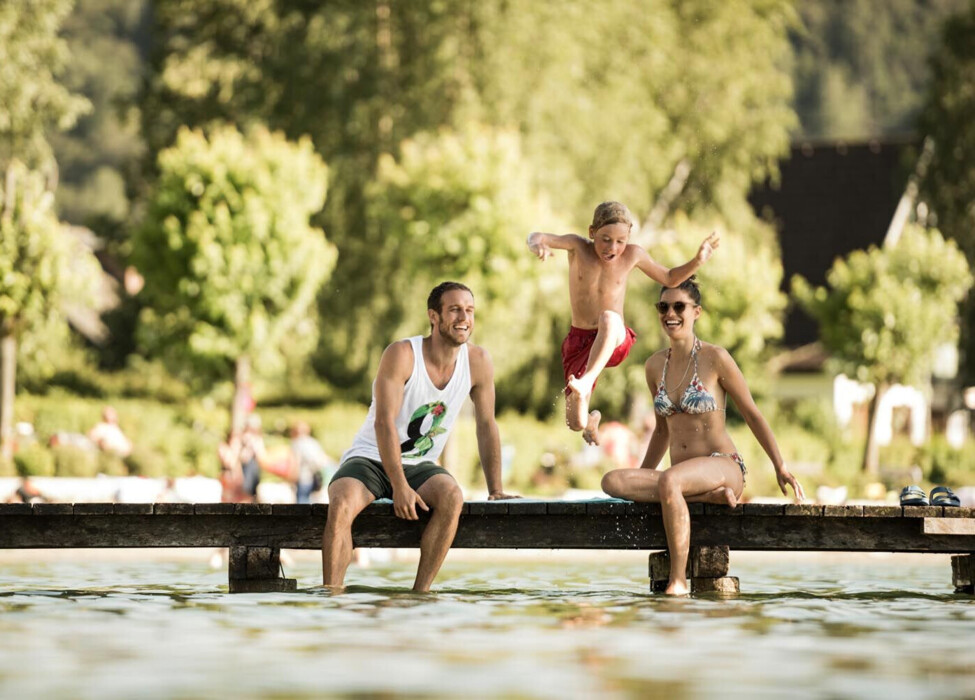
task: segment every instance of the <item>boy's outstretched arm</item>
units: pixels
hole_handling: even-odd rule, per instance
[[[573,234],[560,235],[540,232],[533,232],[528,236],[527,244],[531,252],[543,261],[552,255],[552,249],[559,249],[573,251],[577,249],[581,245],[586,245],[586,240],[580,236]]]
[[[638,268],[651,278],[666,287],[672,288],[677,286],[692,276],[701,265],[709,259],[720,244],[720,234],[715,230],[703,241],[697,253],[693,259],[683,264],[673,268],[667,268],[653,260],[647,252],[641,249],[641,254],[637,264]]]

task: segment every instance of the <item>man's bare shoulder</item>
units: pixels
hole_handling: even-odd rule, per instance
[[[413,350],[409,338],[392,342],[385,350],[381,358],[379,370],[380,374],[387,373],[394,376],[401,375],[405,372],[407,377],[412,373],[413,357]]]
[[[493,370],[493,363],[489,352],[485,347],[467,343],[469,360],[472,372],[481,369],[488,368]]]

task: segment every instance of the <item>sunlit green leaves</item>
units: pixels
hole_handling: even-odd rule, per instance
[[[258,371],[269,373],[281,368],[283,344],[310,348],[316,340],[307,323],[315,295],[334,267],[337,253],[322,231],[309,225],[309,218],[324,206],[328,170],[308,139],[295,143],[259,127],[244,134],[231,127],[213,126],[209,131],[182,129],[174,146],[162,152],[158,160],[160,176],[145,224],[133,238],[133,259],[145,278],[146,307],[140,320],[141,336],[146,348],[167,358],[174,367],[211,377],[225,376],[229,366],[243,354],[252,358]],[[306,329],[300,338],[293,333],[299,326]]]
[[[845,259],[838,259],[827,274],[827,287],[814,288],[799,276],[793,278],[793,294],[799,302],[819,323],[821,340],[842,371],[864,383],[913,383],[924,380],[930,373],[934,350],[941,344],[956,341],[958,332],[958,303],[964,298],[973,282],[968,263],[954,242],[943,238],[939,232],[913,225],[907,227],[895,245],[850,253]]]
[[[48,130],[69,128],[79,114],[89,107],[88,101],[72,93],[56,79],[67,59],[65,42],[57,36],[59,28],[72,6],[71,0],[25,0],[21,2],[0,2],[0,165],[5,165],[15,157],[32,167],[45,163],[51,153],[46,139]]]

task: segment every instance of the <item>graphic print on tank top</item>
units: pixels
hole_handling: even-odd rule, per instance
[[[400,446],[402,455],[406,457],[421,457],[427,454],[434,445],[434,438],[447,430],[440,425],[446,417],[447,405],[441,401],[435,401],[421,406],[415,410],[410,419],[407,429],[408,440],[404,441]],[[428,416],[433,416],[426,432],[422,432],[422,428]]]

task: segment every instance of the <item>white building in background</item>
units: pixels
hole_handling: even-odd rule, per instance
[[[880,445],[887,445],[892,441],[894,408],[906,408],[909,412],[909,436],[912,444],[919,446],[927,440],[929,432],[929,404],[924,394],[916,388],[897,384],[891,387],[881,399],[877,407],[876,424],[877,428],[875,437]],[[833,381],[833,406],[838,423],[843,427],[848,426],[853,418],[855,407],[864,404],[873,398],[875,390],[873,385],[860,383],[850,379],[843,374],[839,374]]]

